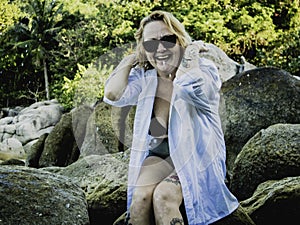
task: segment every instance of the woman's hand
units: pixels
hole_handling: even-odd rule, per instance
[[[200,41],[195,41],[191,43],[191,45],[195,45],[199,48],[199,52],[207,52],[208,50],[208,48],[207,48],[205,43],[204,42],[199,40]]]
[[[119,68],[123,68],[128,66],[129,67],[131,68],[137,64],[136,54],[135,53],[131,53],[133,54],[130,54],[124,57],[118,66]]]
[[[118,99],[122,94],[126,87],[128,83],[128,78],[131,68],[133,68],[136,64],[137,63],[135,54],[131,54],[124,57],[117,67],[112,73],[109,78],[107,82],[106,81],[105,91],[104,93],[106,98],[111,100],[114,101]]]
[[[194,41],[189,45],[187,46],[183,55],[182,58],[180,65],[176,73],[176,77],[180,77],[182,75],[186,73],[193,68],[197,67],[198,63],[199,52],[204,52],[208,51],[208,49],[203,41]]]

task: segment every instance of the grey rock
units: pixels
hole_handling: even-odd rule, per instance
[[[46,133],[42,135],[41,135],[37,142],[32,145],[29,152],[28,153],[26,158],[26,162],[25,165],[29,167],[39,168],[39,161],[41,156],[44,149],[44,145],[45,141],[48,136],[48,134]]]
[[[21,142],[17,139],[13,138],[9,138],[0,143],[0,163],[7,161],[11,159],[14,159],[22,161],[22,160],[24,161],[26,157],[26,154],[23,147]]]
[[[0,223],[7,225],[39,225],[43,224],[56,225],[60,224],[79,225],[90,225],[89,220],[86,200],[83,191],[69,179],[52,173],[31,168],[27,168],[22,166],[0,166]]]
[[[72,117],[71,113],[65,113],[60,120],[55,126],[45,140],[44,148],[40,157],[39,162],[39,167],[58,166],[66,166],[72,163],[78,159],[79,155],[79,150],[73,133],[72,126]]]
[[[281,180],[273,180],[267,181],[259,185],[256,190],[252,197],[248,199],[241,202],[241,204],[245,210],[248,215],[252,218],[256,225],[267,225],[265,224],[280,225],[285,224],[294,225],[299,224],[300,218],[300,203],[300,176],[296,177],[288,177]]]
[[[56,100],[50,100],[52,101],[47,101],[35,103],[23,109],[20,109],[20,111],[12,116],[5,117],[0,120],[0,142],[10,138],[14,138],[19,140],[23,146],[33,141],[38,139],[41,135],[45,133],[49,133],[53,128],[55,124],[59,121],[63,113],[63,109],[60,105]]]
[[[0,165],[14,165],[25,166],[25,162],[22,160],[17,159],[13,158],[9,158],[8,160],[3,160],[5,161],[0,162]]]
[[[23,145],[32,140],[38,139],[41,134],[46,133],[44,132],[40,133],[39,131],[43,129],[47,132],[50,132],[45,128],[53,127],[60,119],[63,110],[61,106],[55,101],[47,101],[43,102],[39,102],[35,103],[30,106],[25,108],[14,118],[13,123],[16,124],[16,131],[14,136],[22,142]]]
[[[300,124],[276,124],[260,131],[246,143],[242,150],[237,157],[233,168],[232,177],[230,185],[231,190],[239,200],[244,200],[251,197],[258,185],[268,180],[281,179],[285,178],[285,177],[300,176]]]
[[[274,124],[281,123],[300,123],[300,81],[287,72],[276,68],[259,68],[247,71],[233,77],[229,80],[223,83],[222,89],[225,107],[225,111],[222,112],[222,121],[224,129],[224,133],[227,150],[227,169],[231,170],[236,157],[248,140],[256,134],[259,130],[264,129]]]
[[[226,53],[220,48],[213,44],[209,43],[205,43],[205,45],[208,50],[207,52],[200,52],[200,57],[206,58],[212,61],[213,61],[217,68],[220,75],[221,80],[224,82],[228,80],[238,74],[242,72],[256,68],[256,66],[252,64],[247,62],[244,57],[241,57],[241,63],[239,63],[228,57]]]
[[[79,160],[65,168],[44,168],[44,170],[55,172],[58,174],[71,178],[73,182],[74,182],[84,190],[88,205],[91,224],[97,224],[105,218],[107,224],[112,224],[116,217],[122,213],[126,207],[127,176],[128,166],[128,152],[120,153],[101,155],[92,155],[81,158]]]
[[[84,141],[84,140],[86,133],[87,122],[93,111],[93,108],[87,105],[82,105],[75,108],[71,111],[72,119],[72,123],[73,133],[78,147],[81,148]]]
[[[66,166],[76,161],[80,154],[79,147],[82,145],[86,130],[86,123],[92,112],[92,108],[88,106],[84,105],[73,109],[71,112],[63,114],[60,120],[54,127],[47,137],[43,140],[39,140],[38,144],[32,147],[27,161],[29,166],[31,159],[34,163],[31,165],[34,167],[62,166]]]
[[[134,110],[128,107],[120,108],[113,107],[101,101],[95,108],[94,112],[89,119],[87,123],[87,129],[83,144],[82,143],[81,154],[83,156],[92,155],[94,154],[101,155],[109,153],[115,153],[119,151],[123,151],[130,145],[132,138],[132,129]]]

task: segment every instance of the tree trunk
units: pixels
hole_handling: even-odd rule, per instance
[[[43,59],[44,73],[45,87],[46,95],[46,99],[49,100],[50,100],[49,85],[48,78],[47,67],[47,63],[45,58]]]

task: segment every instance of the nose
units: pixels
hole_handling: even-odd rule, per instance
[[[161,40],[158,45],[157,52],[162,52],[166,50],[166,49],[162,43]]]

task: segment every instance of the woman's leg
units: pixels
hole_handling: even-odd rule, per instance
[[[151,218],[152,214],[152,200],[153,192],[158,183],[159,183],[171,173],[174,169],[168,162],[164,160],[159,157],[151,156],[146,158],[141,169],[139,177],[133,194],[132,203],[130,209],[130,218],[128,224],[137,225],[150,225]]]
[[[181,204],[183,199],[181,185],[178,177],[175,171],[171,173],[171,174],[156,186],[154,191],[153,198],[153,206],[156,224],[157,225],[183,225],[184,223],[183,218],[180,212],[179,208]]]

